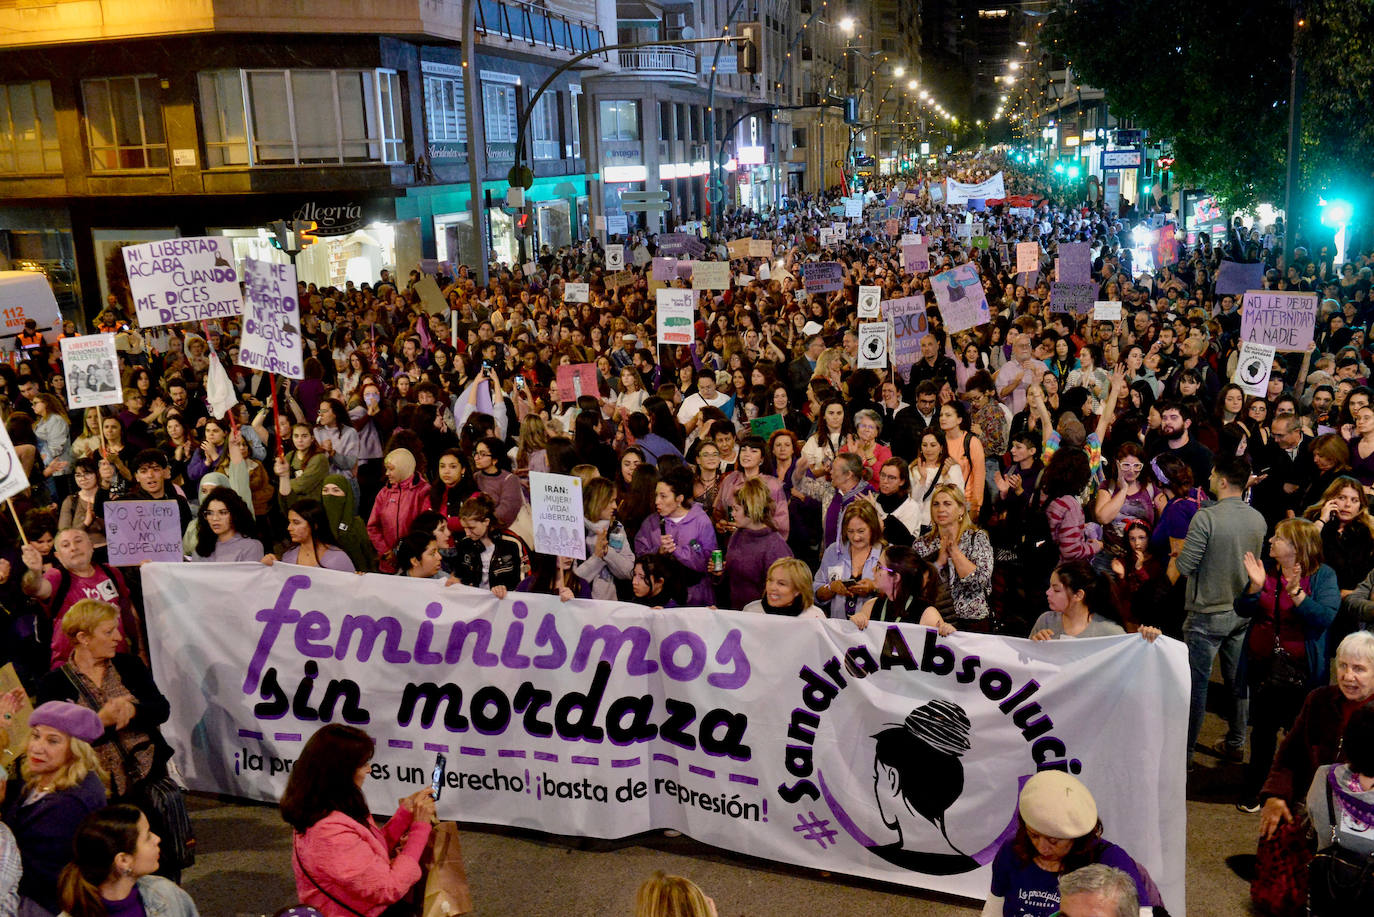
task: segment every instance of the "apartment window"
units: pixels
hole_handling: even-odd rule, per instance
[[[600,128],[600,138],[604,141],[636,141],[640,139],[638,112],[638,100],[601,100],[599,104]]]
[[[661,101],[658,103],[659,119],[659,139],[663,141],[667,141],[671,140],[673,111],[672,103]]]
[[[484,73],[482,86],[483,112],[488,159],[499,161],[513,161],[518,125],[518,111],[516,94],[518,89],[518,78],[511,77],[509,82],[495,82],[490,79],[498,76],[503,78],[508,75]]]
[[[29,83],[0,84],[0,173],[41,173],[62,171],[50,84],[46,80]]]
[[[578,85],[569,86],[570,100],[569,110],[571,119],[570,126],[572,154],[574,158],[582,157],[580,127],[581,123],[582,87]]]
[[[164,128],[158,97],[158,84],[155,75],[85,80],[82,85],[93,172],[166,169],[168,165]]]
[[[466,144],[465,98],[461,75],[445,76],[426,73],[424,77],[424,88],[426,112],[426,126],[428,141]]]
[[[795,148],[805,148],[807,144],[806,141],[806,129],[793,129],[792,134],[792,146]]]
[[[549,160],[561,158],[560,147],[558,110],[559,93],[547,90],[535,105],[530,118],[531,128],[532,156],[537,160]]]
[[[201,72],[199,80],[206,159],[211,166],[274,165],[402,161],[404,152],[399,75],[389,70],[248,70]]]

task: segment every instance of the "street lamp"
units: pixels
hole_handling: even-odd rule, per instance
[[[840,28],[847,33],[852,33],[855,29],[856,23],[854,17],[847,16],[839,21]]]

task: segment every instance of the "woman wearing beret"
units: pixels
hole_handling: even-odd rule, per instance
[[[40,705],[29,717],[30,737],[17,778],[12,778],[4,796],[3,819],[12,831],[20,848],[23,873],[19,886],[21,914],[29,915],[56,914],[60,909],[56,884],[60,871],[72,858],[72,839],[85,816],[107,804],[104,777],[91,743],[104,737],[105,728],[96,712],[69,702],[53,701]]]
[[[1092,794],[1080,780],[1062,771],[1046,770],[1028,779],[1020,792],[1016,835],[1001,847],[993,860],[991,890],[981,917],[1049,917],[1059,911],[1058,877],[1086,865],[1101,863],[1124,871],[1136,882],[1142,917],[1149,917],[1161,899],[1150,878],[1125,850],[1102,839],[1103,829]]]

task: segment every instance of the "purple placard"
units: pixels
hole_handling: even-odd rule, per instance
[[[1059,246],[1059,261],[1058,280],[1063,283],[1086,284],[1091,282],[1091,250],[1088,243],[1064,243]]]
[[[906,273],[928,272],[930,268],[930,258],[927,244],[923,242],[918,244],[901,246],[903,269]]]
[[[1097,284],[1087,283],[1057,282],[1051,285],[1051,312],[1064,312],[1080,316],[1092,313],[1097,296],[1098,290]]]
[[[104,528],[108,543],[108,554],[110,563],[117,566],[137,566],[145,561],[166,562],[182,562],[183,554],[178,505],[174,500],[108,501],[104,508]]]
[[[1219,266],[1215,283],[1215,291],[1216,295],[1242,295],[1249,291],[1260,289],[1263,283],[1265,267],[1264,262],[1248,263],[1238,263],[1223,260]]]
[[[802,269],[805,291],[809,294],[837,291],[842,288],[844,271],[843,265],[838,262],[817,262],[803,265]]]

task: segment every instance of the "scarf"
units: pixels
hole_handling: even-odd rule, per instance
[[[761,597],[762,608],[765,613],[786,616],[797,617],[807,608],[803,603],[803,596],[799,593],[790,604],[783,606],[774,606],[770,604],[766,596]]]

